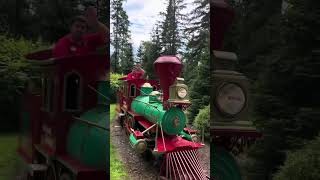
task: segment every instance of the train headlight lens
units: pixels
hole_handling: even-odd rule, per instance
[[[187,95],[187,90],[184,88],[179,88],[177,92],[179,98],[185,98]]]
[[[227,84],[223,84],[218,90],[218,93],[216,98],[216,102],[219,109],[219,110],[228,115],[234,116],[241,112],[244,107],[246,102],[246,98],[244,90],[238,85],[234,83],[225,83]]]
[[[196,134],[192,134],[194,135],[191,135],[192,141],[195,142],[200,142],[200,141],[197,135]]]

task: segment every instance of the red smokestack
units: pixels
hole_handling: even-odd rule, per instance
[[[234,16],[234,12],[230,6],[224,1],[226,0],[211,0],[210,3],[210,21],[211,19],[210,27],[212,36],[211,37],[211,45],[213,50],[220,50],[223,48],[223,44],[224,34],[227,31],[231,24]]]
[[[179,77],[180,74],[182,70],[182,66],[183,66],[180,59],[178,57],[174,56],[160,56],[154,63],[154,67],[158,76],[160,79],[160,85],[163,91],[163,102],[165,103],[166,99],[167,101],[169,97],[169,87],[173,84],[177,77]]]

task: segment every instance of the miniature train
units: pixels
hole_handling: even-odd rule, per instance
[[[139,153],[145,156],[152,154],[158,159],[162,159],[159,178],[170,179],[174,180],[181,179],[207,179],[199,162],[197,150],[205,145],[198,142],[196,131],[191,129],[186,126],[186,116],[183,111],[190,105],[188,88],[183,82],[183,78],[178,77],[182,69],[182,64],[179,58],[175,56],[161,56],[154,62],[154,66],[160,80],[160,86],[157,80],[149,80],[142,78],[133,78],[129,75],[120,79],[122,84],[117,93],[119,106],[117,110],[120,123],[127,133],[131,146]]]
[[[77,55],[60,58],[52,58],[51,54],[51,50],[45,50],[26,55],[26,57],[32,65],[32,71],[38,74],[28,84],[28,88],[23,92],[21,114],[21,132],[19,138],[18,152],[25,165],[25,176],[22,178],[31,179],[68,180],[85,180],[90,179],[101,180],[105,180],[109,178],[109,172],[107,168],[109,161],[109,131],[108,127],[109,119],[109,111],[107,99],[109,91],[109,82],[105,80],[109,69],[109,59],[106,54],[92,53],[81,55]]]

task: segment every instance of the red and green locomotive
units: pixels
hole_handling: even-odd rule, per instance
[[[108,90],[109,82],[106,81],[106,77],[109,67],[109,59],[106,54],[93,53],[56,58],[52,58],[51,50],[44,50],[26,56],[32,65],[32,71],[37,72],[37,76],[33,78],[28,84],[28,88],[24,91],[22,98],[23,99],[21,111],[21,133],[19,137],[19,143],[18,152],[24,165],[24,178],[31,179],[66,180],[78,180],[97,179],[105,180],[109,178],[108,164],[109,138],[109,132],[108,128],[109,118],[109,109],[107,104]]]
[[[198,142],[196,131],[191,129],[186,126],[186,117],[183,111],[191,104],[188,98],[188,88],[183,82],[183,78],[179,77],[182,68],[182,64],[179,58],[175,56],[160,56],[154,63],[155,70],[160,80],[160,84],[155,80],[148,80],[140,77],[140,75],[135,77],[130,74],[126,77],[119,79],[123,81],[121,86],[118,92],[119,108],[118,107],[120,124],[124,127],[130,141],[131,145],[137,152],[144,155],[153,153],[152,154],[159,159],[163,159],[160,172],[160,177],[168,179],[207,179],[202,169],[197,156],[197,150],[205,145]]]

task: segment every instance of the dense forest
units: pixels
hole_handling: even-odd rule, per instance
[[[320,22],[320,2],[315,0],[289,0],[285,1],[277,0],[268,0],[254,1],[245,0],[241,1],[228,1],[236,13],[231,30],[226,35],[224,50],[236,52],[239,59],[239,70],[252,80],[253,112],[251,116],[259,130],[263,133],[263,137],[247,152],[247,159],[243,166],[245,179],[256,180],[283,179],[302,179],[315,180],[320,178],[319,157],[319,138],[313,141],[309,141],[318,137],[320,126],[320,97],[319,93],[320,73],[319,57],[320,53],[320,38],[319,34]]]

